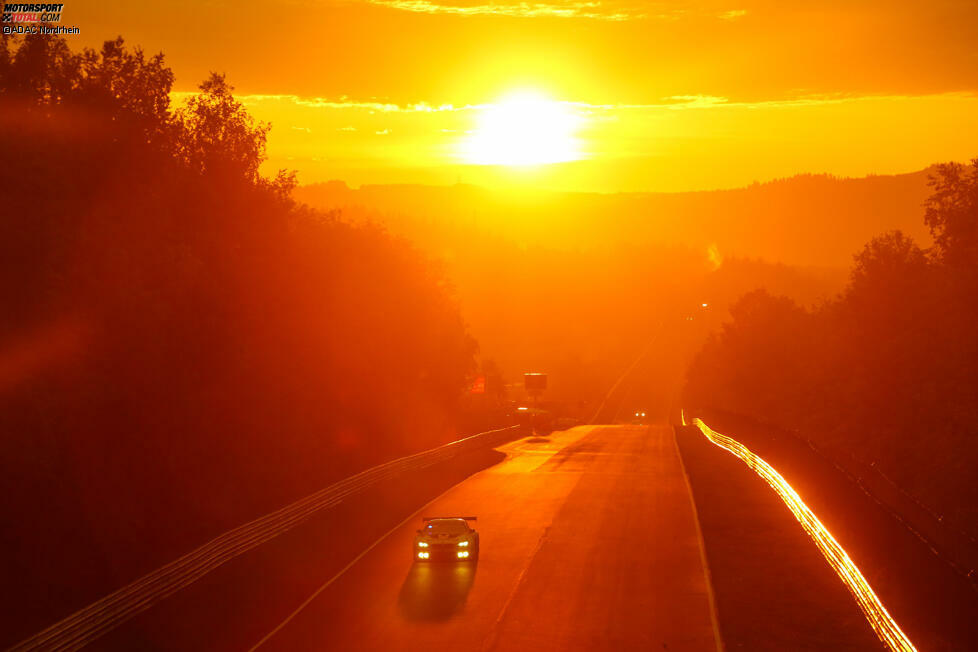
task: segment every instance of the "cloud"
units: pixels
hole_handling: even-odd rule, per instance
[[[704,95],[678,95],[665,98],[673,103],[665,105],[673,108],[709,108],[729,104],[728,98],[716,96]]]
[[[723,20],[734,20],[740,18],[744,16],[748,13],[746,9],[736,9],[719,13],[717,17]]]
[[[922,98],[969,99],[978,98],[978,94],[970,92],[956,92],[922,95],[894,95],[810,94],[780,99],[762,100],[749,102],[731,100],[725,97],[705,94],[668,96],[654,103],[612,103],[602,104],[583,102],[563,101],[559,103],[580,114],[590,116],[620,112],[658,111],[663,109],[682,110],[727,109],[770,109],[825,105],[881,100],[909,100]],[[491,107],[492,103],[455,105],[449,104],[436,105],[425,102],[402,104],[373,100],[355,100],[343,97],[337,101],[318,97],[304,97],[292,94],[271,95],[267,94],[249,94],[236,97],[243,105],[253,108],[272,103],[304,109],[324,109],[342,111],[351,111],[372,114],[425,114],[475,112]],[[171,99],[177,104],[196,93],[184,92],[172,92]],[[357,131],[355,126],[339,126],[338,131]],[[291,127],[297,130],[309,130],[305,127]]]
[[[641,2],[621,0],[615,1],[521,2],[509,1],[466,4],[457,0],[361,0],[366,3],[391,9],[416,13],[467,16],[482,16],[486,15],[525,18],[543,17],[599,20],[606,21],[622,21],[646,19],[673,20],[689,15],[696,16],[710,16],[724,20],[733,20],[748,14],[746,9],[734,9],[722,11],[713,11],[706,9],[691,9],[683,3],[651,2]]]
[[[478,111],[491,107],[492,103],[469,104],[459,105],[447,104],[435,105],[424,102],[404,104],[374,100],[354,100],[344,96],[337,100],[318,97],[306,97],[290,94],[251,94],[237,96],[238,101],[249,108],[263,104],[276,103],[304,108],[367,112],[371,114],[382,113],[418,114],[451,113]],[[562,105],[583,113],[595,113],[620,110],[646,110],[700,108],[709,108],[721,106],[746,106],[740,103],[733,103],[724,97],[705,95],[678,95],[664,98],[658,103],[630,104],[626,103],[599,104],[583,102],[560,101]],[[760,105],[774,105],[837,101],[842,100],[813,100],[808,98],[800,100],[761,102]],[[171,94],[175,101],[181,101],[193,93],[175,92]],[[356,130],[351,127],[339,127],[340,130],[349,131]]]
[[[374,100],[351,100],[344,96],[337,100],[332,100],[319,97],[304,97],[292,94],[251,94],[237,96],[238,101],[247,106],[269,101],[278,102],[287,102],[299,106],[315,108],[350,109],[360,109],[375,112],[411,112],[426,113],[461,110],[467,107],[456,107],[450,104],[446,104],[437,106],[422,102],[410,104],[399,104]],[[193,93],[172,93],[174,99],[180,99]]]
[[[475,5],[467,5],[448,2],[437,2],[429,0],[366,0],[368,3],[393,9],[417,13],[438,14],[449,14],[463,16],[492,15],[524,18],[539,17],[574,18],[616,21],[655,17],[672,17],[680,13],[677,9],[661,14],[648,14],[649,3],[627,2],[600,2],[596,1],[572,2],[497,2]]]

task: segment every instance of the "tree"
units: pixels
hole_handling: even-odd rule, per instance
[[[911,238],[900,231],[891,231],[874,238],[856,255],[844,301],[845,305],[858,313],[858,318],[864,321],[863,327],[882,320],[897,320],[903,322],[913,317],[928,295],[933,293],[930,265],[927,255]]]
[[[269,126],[250,117],[222,75],[212,75],[181,111],[169,107],[173,76],[160,55],[148,57],[117,39],[74,55],[61,39],[43,36],[3,41],[0,50],[0,115],[16,128],[0,129],[0,167],[18,180],[0,206],[0,350],[16,350],[20,342],[31,342],[26,359],[0,394],[0,431],[6,433],[0,473],[15,488],[15,512],[5,519],[44,554],[62,538],[49,532],[80,532],[74,551],[82,561],[112,549],[170,557],[253,515],[292,500],[367,465],[442,443],[453,436],[458,397],[474,360],[474,347],[441,274],[413,249],[378,229],[351,225],[287,201],[294,175],[266,179],[260,174]],[[32,585],[45,586],[42,568],[29,579]],[[111,535],[118,523],[126,523],[126,537]],[[91,510],[72,508],[82,494]],[[50,506],[64,510],[52,519]]]
[[[5,37],[0,45],[0,98],[24,101],[23,108],[30,110],[38,110],[58,103],[72,92],[78,79],[79,56],[71,53],[64,38],[50,38],[43,35],[19,40],[19,46],[10,53],[9,44],[18,45],[17,39]]]
[[[184,107],[177,111],[176,118],[181,127],[177,155],[184,163],[202,174],[212,174],[219,177],[240,178],[255,183],[260,179],[259,168],[265,157],[265,147],[270,124],[255,120],[232,95],[233,88],[221,74],[213,73],[199,87],[201,93],[190,98]]]
[[[4,85],[3,81],[9,73],[12,62],[12,58],[9,46],[12,37],[5,33],[0,33],[0,94],[3,94]]]
[[[74,103],[93,111],[97,111],[113,120],[128,124],[139,129],[147,139],[159,143],[170,134],[172,118],[170,111],[170,95],[174,79],[172,71],[165,66],[163,53],[159,53],[147,59],[139,47],[129,50],[125,46],[122,36],[104,43],[100,51],[85,49],[80,56],[77,86],[77,91],[74,95]]]
[[[978,271],[978,158],[974,158],[969,166],[954,162],[937,165],[937,176],[929,176],[929,184],[934,191],[926,201],[925,221],[935,240],[935,257],[957,270],[973,275]]]
[[[689,373],[689,383],[686,390],[686,399],[699,406],[711,405],[734,411],[744,411],[769,417],[790,414],[803,406],[799,398],[805,394],[806,380],[811,373],[814,342],[811,333],[811,315],[788,298],[773,296],[760,288],[746,294],[730,308],[732,320],[724,324],[721,332],[711,338],[694,360]]]

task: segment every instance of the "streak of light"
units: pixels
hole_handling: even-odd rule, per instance
[[[773,488],[816,544],[822,554],[853,595],[872,628],[883,643],[893,652],[916,652],[916,648],[889,614],[867,581],[846,552],[785,479],[765,461],[739,442],[708,427],[701,419],[695,418],[692,423],[714,444],[730,452],[747,464]],[[683,425],[686,425],[685,416],[681,413]]]

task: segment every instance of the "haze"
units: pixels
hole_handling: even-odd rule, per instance
[[[978,649],[978,147],[978,4],[964,1],[859,3],[402,0],[104,2],[4,3],[0,22],[0,522],[4,590],[0,595],[0,647],[26,650],[413,650],[938,651]]]

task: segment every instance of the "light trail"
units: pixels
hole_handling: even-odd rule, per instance
[[[887,611],[867,581],[846,552],[785,479],[765,461],[736,440],[712,430],[700,418],[695,418],[692,423],[714,444],[730,452],[747,464],[773,488],[816,544],[822,554],[853,595],[872,628],[883,643],[893,652],[916,652],[916,648]],[[681,411],[682,422],[686,424],[684,415]]]

